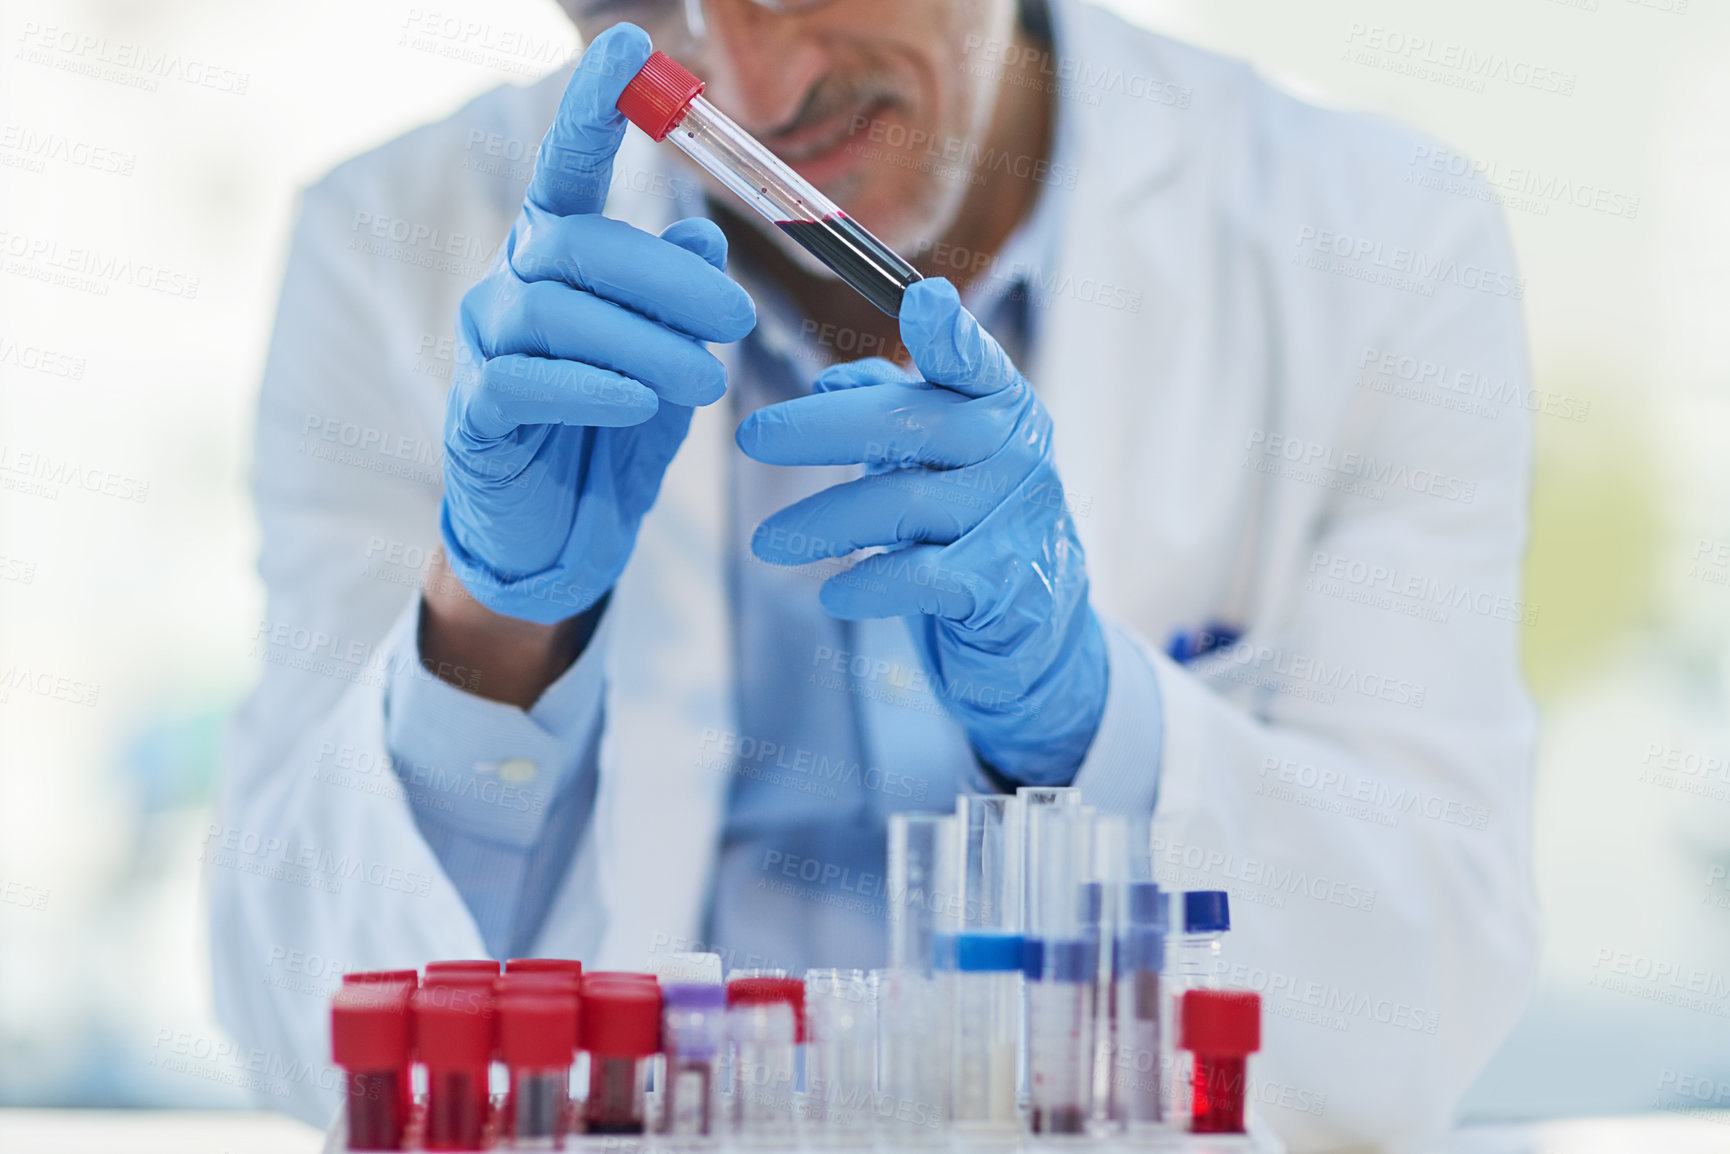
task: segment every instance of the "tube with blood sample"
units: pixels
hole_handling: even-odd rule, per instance
[[[479,975],[496,978],[501,972],[500,962],[489,960],[447,960],[428,962],[424,970],[428,979],[438,976],[465,975]]]
[[[399,1150],[402,1146],[409,1108],[410,1024],[411,986],[400,980],[395,982],[349,983],[339,989],[333,1002],[331,1024],[333,1063],[345,1070],[347,1093],[347,1147],[351,1151]]]
[[[550,973],[567,974],[579,978],[583,975],[583,966],[580,960],[569,959],[547,958],[513,958],[506,961],[504,965],[504,971],[507,976],[532,973]]]
[[[1154,882],[1138,881],[1126,883],[1121,897],[1116,974],[1116,1029],[1111,1082],[1111,1114],[1114,1121],[1134,1134],[1160,1129],[1166,1121],[1163,1084],[1171,1060],[1164,1033],[1165,1011],[1162,984],[1168,914],[1167,896]]]
[[[1032,828],[1033,811],[1053,806],[1080,806],[1081,791],[1074,787],[1052,787],[1022,786],[1017,789],[1009,816],[1009,834],[1012,854],[1019,863],[1014,884],[1020,906],[1019,923],[1024,932],[1025,976],[1018,1044],[1018,1096],[1024,1110],[1029,1103],[1031,1066],[1028,1044],[1031,1033],[1029,984],[1040,975],[1039,940],[1031,928],[1040,923],[1037,910],[1038,888],[1034,883],[1038,875],[1039,848]]]
[[[856,1146],[869,1145],[874,1119],[873,1101],[876,1055],[876,1023],[873,991],[867,974],[863,970],[816,969],[806,972],[805,1006],[808,1036],[804,1087],[800,1111],[810,1138],[816,1144]]]
[[[909,264],[702,96],[704,83],[663,53],[656,51],[616,102],[619,111],[656,141],[669,140],[886,314],[897,317],[905,288],[922,278]]]
[[[426,1073],[427,1099],[423,1144],[427,1150],[473,1150],[480,1146],[489,1117],[489,1070],[495,1043],[495,1006],[491,987],[457,982],[423,987],[412,996],[418,1058]],[[440,975],[429,975],[430,982]]]
[[[1032,1129],[1039,1134],[1076,1135],[1085,1133],[1091,1115],[1093,1044],[1092,992],[1097,976],[1096,951],[1085,937],[1082,910],[1083,881],[1090,867],[1093,812],[1089,807],[1051,806],[1030,812],[1030,834],[1037,839],[1040,853],[1031,879],[1041,892],[1035,904],[1040,923],[1032,928],[1040,946],[1029,954],[1038,968],[1037,980],[1030,982],[1030,1084]]]
[[[748,1143],[777,1144],[791,1141],[796,1133],[795,1082],[799,1048],[805,1042],[804,981],[790,976],[732,976],[727,984],[728,1030],[732,1045],[733,1129],[738,1140]]]
[[[1093,1041],[1091,1130],[1100,1131],[1115,1128],[1111,1112],[1111,1080],[1115,1056],[1116,1028],[1116,949],[1120,898],[1129,876],[1129,828],[1127,818],[1117,814],[1100,814],[1093,827],[1091,872],[1081,891],[1082,932],[1093,953],[1096,967],[1090,993]]]
[[[1181,1016],[1181,1046],[1193,1055],[1192,1105],[1189,1129],[1192,1133],[1223,1134],[1245,1134],[1245,1106],[1248,1056],[1260,1048],[1260,997],[1251,991],[1212,989],[1190,989],[1183,996]]]
[[[726,992],[722,984],[702,982],[674,982],[663,985],[663,1046],[667,1065],[665,1099],[659,1127],[663,1134],[688,1138],[706,1137],[719,1134],[717,1111],[720,1065],[726,1038]]]
[[[569,1122],[569,1086],[577,1033],[577,1003],[575,986],[538,982],[509,984],[500,990],[497,1005],[500,1054],[509,1071],[510,1081],[506,1125],[514,1150],[556,1149],[561,1145]]]
[[[581,1047],[589,1056],[589,1090],[584,1106],[585,1129],[592,1134],[642,1134],[647,1130],[647,1093],[652,1063],[660,1049],[661,990],[656,982],[616,978],[597,980],[590,976],[583,981],[580,1021]]]
[[[942,928],[957,900],[955,818],[942,814],[901,812],[889,815],[887,876],[890,965],[879,983],[879,1124],[895,1147],[945,1141],[951,1078],[950,1031],[933,1025],[948,1022],[952,1007],[953,937]]]
[[[1007,864],[1006,820],[1012,799],[1001,795],[963,795],[956,800],[957,860],[961,863],[959,903],[954,907],[955,951],[955,1001],[951,1114],[953,1127],[962,1132],[1014,1132],[1020,1125],[1017,1097],[1017,1057],[1024,945],[1009,883],[1017,874]]]
[[[1181,1127],[1186,1123],[1192,1100],[1188,1091],[1192,1076],[1192,1057],[1177,1044],[1177,1033],[1181,1018],[1181,1002],[1187,990],[1218,988],[1222,983],[1221,936],[1230,929],[1229,900],[1225,891],[1188,891],[1174,896],[1172,912],[1175,932],[1169,946],[1170,964],[1167,979],[1168,1052],[1172,1058],[1169,1108],[1168,1113],[1174,1125]]]

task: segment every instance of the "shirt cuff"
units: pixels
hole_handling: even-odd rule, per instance
[[[1164,729],[1163,699],[1152,660],[1134,634],[1102,618],[1110,670],[1107,699],[1098,731],[1072,784],[1081,789],[1083,799],[1103,811],[1138,816],[1150,815],[1157,803],[1161,776]]]
[[[420,665],[417,610],[414,629],[405,631],[401,654],[394,656],[385,704],[385,734],[393,765],[418,822],[446,831],[528,851],[540,842],[551,803],[570,786],[601,721],[610,615],[606,612],[582,654],[541,696],[529,710],[471,695],[433,676]]]

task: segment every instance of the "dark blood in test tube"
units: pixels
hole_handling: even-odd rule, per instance
[[[903,295],[907,287],[923,278],[906,261],[846,214],[837,213],[815,220],[778,221],[778,227],[889,316],[898,317]]]

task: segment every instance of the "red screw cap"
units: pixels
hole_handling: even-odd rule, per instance
[[[343,974],[342,981],[343,986],[381,984],[414,986],[418,985],[419,976],[417,971],[410,969],[402,970],[356,971]]]
[[[1239,1057],[1258,1051],[1260,1044],[1260,997],[1252,991],[1192,989],[1184,992],[1181,1010],[1181,1048],[1200,1054],[1224,1057]]]
[[[490,1061],[494,1048],[495,1006],[490,986],[466,985],[441,985],[419,989],[412,997],[418,1056],[429,1068],[458,1069],[485,1067]]]
[[[580,976],[583,972],[583,962],[572,959],[547,958],[516,958],[505,961],[505,973],[509,975],[544,972],[569,973]]]
[[[581,1048],[594,1054],[623,1057],[652,1056],[660,1050],[661,993],[657,985],[639,982],[612,981],[585,984],[582,993],[581,1032]]]
[[[734,978],[727,983],[727,1005],[743,1005],[785,1003],[792,1008],[795,1022],[795,1043],[806,1042],[805,1005],[805,986],[802,979],[793,977],[753,976]]]
[[[363,983],[341,987],[333,998],[331,1024],[332,1061],[350,1072],[367,1072],[398,1069],[408,1064],[410,1049],[410,988],[400,983]]]
[[[424,969],[429,979],[435,975],[464,974],[482,974],[495,977],[501,973],[499,962],[489,960],[452,960],[429,962]]]
[[[704,83],[661,51],[656,51],[624,89],[615,106],[624,116],[658,142],[662,141],[683,118],[692,100],[705,89]]]
[[[576,999],[555,989],[543,986],[539,989],[514,987],[502,993],[498,1002],[499,1047],[503,1062],[514,1068],[562,1068],[571,1066],[576,1047],[578,1015]]]

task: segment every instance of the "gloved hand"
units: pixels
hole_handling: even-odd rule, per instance
[[[462,300],[458,323],[459,346],[445,421],[445,491],[440,528],[451,568],[471,594],[496,612],[551,625],[594,606],[612,587],[630,556],[639,526],[690,423],[693,406],[711,404],[726,392],[725,368],[701,343],[737,341],[755,327],[755,309],[747,293],[725,275],[726,243],[717,226],[701,218],[678,221],[658,237],[600,215],[627,122],[615,108],[616,98],[652,52],[644,32],[620,24],[598,36],[582,57],[541,148],[521,212],[492,269]]]
[[[742,451],[762,462],[783,465],[866,464],[868,475],[801,500],[765,520],[753,534],[752,551],[763,561],[791,566],[886,546],[824,583],[819,598],[831,613],[845,619],[906,617],[939,699],[967,730],[977,754],[998,771],[1023,784],[1067,784],[1085,756],[1105,707],[1108,673],[1104,634],[1090,606],[1084,557],[1053,465],[1050,416],[1003,350],[965,309],[948,281],[928,278],[908,288],[900,313],[901,336],[923,381],[878,358],[833,366],[818,377],[815,394],[762,408],[743,421],[736,436]]]

